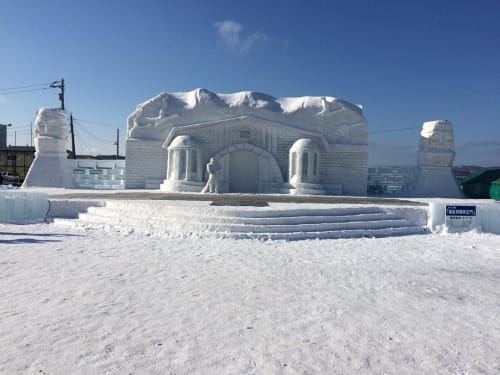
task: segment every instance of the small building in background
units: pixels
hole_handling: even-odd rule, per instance
[[[0,147],[0,172],[9,172],[16,176],[18,176],[20,181],[24,180],[25,177],[34,159],[35,147],[31,146],[10,146],[6,147]]]
[[[490,198],[500,200],[500,168],[492,168],[490,169],[486,169],[476,173],[474,173],[465,178],[460,184],[465,195],[470,198],[481,199],[486,199]]]

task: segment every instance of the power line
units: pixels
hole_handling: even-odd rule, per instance
[[[120,126],[120,125],[108,123],[93,121],[89,120],[85,120],[76,118],[73,118],[76,120],[85,123],[95,124],[98,125],[111,126],[115,127]]]
[[[43,86],[47,86],[51,83],[44,83],[40,84],[36,84],[20,86],[7,88],[0,88],[0,91],[7,91],[23,89],[36,87]]]
[[[8,136],[12,136],[12,133],[19,135],[27,135],[31,134],[31,131],[17,132],[19,131],[12,131],[10,132],[9,132]]]
[[[31,92],[47,90],[51,87],[43,87],[41,88],[23,89],[22,89],[15,91],[10,91],[0,92],[1,95],[9,95],[14,94]]]
[[[22,129],[29,129],[27,128],[31,129],[31,125],[25,126],[21,126],[13,125],[13,130]]]
[[[84,140],[80,135],[78,131],[75,130],[75,135],[77,136],[78,142],[79,140],[80,145],[83,145],[87,152],[87,154],[89,154],[91,153],[90,149],[87,144]]]
[[[112,141],[106,140],[95,135],[88,130],[83,127],[80,127],[80,130],[84,131],[86,134],[98,141],[107,144],[114,144],[114,142]]]
[[[75,118],[73,119],[80,125],[80,129],[81,129],[89,135],[94,138],[103,142],[109,143],[113,143],[113,141],[107,140],[96,135],[89,130],[87,129],[85,125],[81,123],[81,120],[75,120]]]
[[[394,132],[405,131],[409,130],[420,129],[420,127],[411,127],[407,128],[391,129],[387,129],[371,132],[368,133],[370,134],[376,134]]]

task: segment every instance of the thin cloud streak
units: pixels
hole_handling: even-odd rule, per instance
[[[244,55],[248,54],[250,50],[260,43],[269,40],[267,35],[259,31],[253,33],[245,36],[242,34],[243,26],[241,23],[231,20],[227,20],[220,22],[215,22],[213,26],[216,29],[219,40],[230,52],[236,55]]]

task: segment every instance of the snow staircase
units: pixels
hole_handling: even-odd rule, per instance
[[[179,237],[194,236],[210,236],[223,238],[292,240],[367,237],[379,237],[428,233],[425,223],[426,210],[414,210],[412,214],[420,217],[404,218],[397,215],[389,208],[350,206],[327,208],[298,208],[295,204],[292,209],[268,207],[241,207],[211,206],[206,202],[200,202],[196,205],[192,204],[180,205],[165,201],[123,201],[109,200],[104,207],[89,207],[88,212],[79,215],[79,220],[55,219],[56,223],[70,223],[89,228],[106,228],[120,231]]]

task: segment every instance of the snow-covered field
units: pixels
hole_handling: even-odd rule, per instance
[[[1,224],[0,232],[0,373],[7,374],[408,374],[500,374],[500,236],[473,232],[462,234],[439,234],[371,239],[311,240],[294,242],[216,239],[172,239],[102,231],[90,231],[47,224],[17,225]]]

